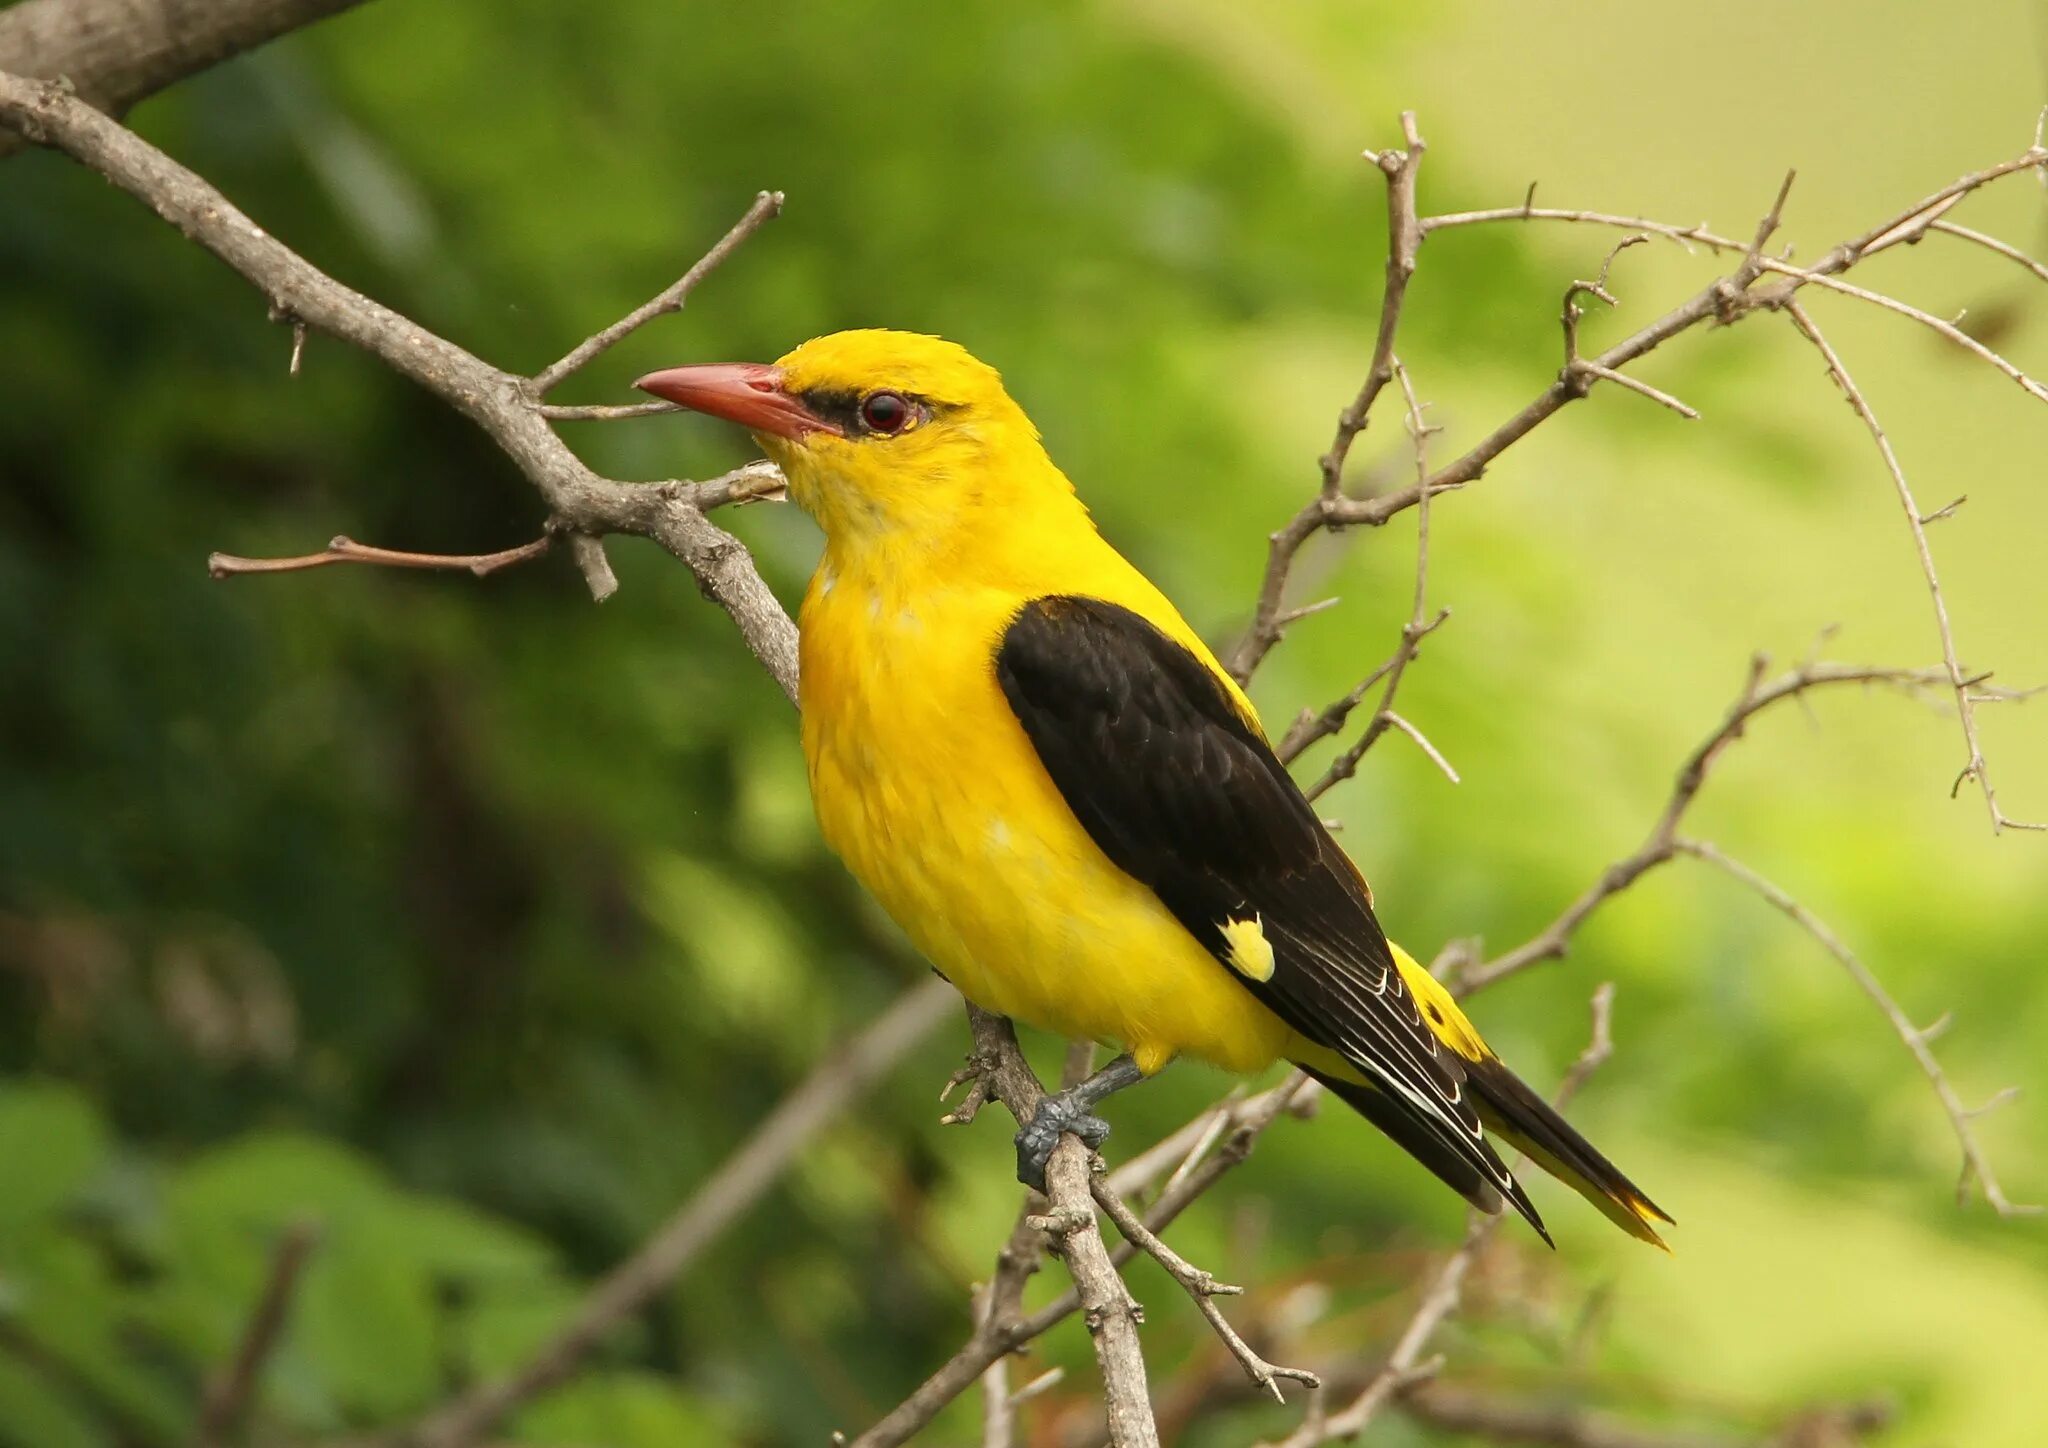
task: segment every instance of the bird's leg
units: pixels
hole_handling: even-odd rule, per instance
[[[1072,1088],[1044,1096],[1029,1121],[1020,1128],[1015,1137],[1019,1182],[1044,1191],[1046,1163],[1063,1133],[1072,1132],[1092,1149],[1098,1148],[1110,1133],[1110,1124],[1091,1113],[1094,1106],[1112,1093],[1144,1079],[1144,1075],[1131,1056],[1124,1053]]]

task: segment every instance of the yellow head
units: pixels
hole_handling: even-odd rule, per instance
[[[1045,455],[1035,427],[1005,391],[998,373],[955,344],[933,336],[877,329],[838,332],[806,342],[772,365],[742,364],[679,367],[643,376],[634,385],[661,398],[744,425],[787,477],[793,499],[818,520],[835,546],[919,542],[944,547],[969,530],[999,531],[1053,501],[1074,507],[1071,487]]]

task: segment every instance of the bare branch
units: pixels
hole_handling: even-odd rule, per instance
[[[1582,358],[1572,364],[1574,370],[1585,376],[1609,381],[1650,399],[1690,420],[1699,420],[1701,413],[1674,396],[1629,374],[1617,371]]]
[[[1229,659],[1228,670],[1242,686],[1285,632],[1284,590],[1296,555],[1306,539],[1329,523],[1329,511],[1341,501],[1344,464],[1378,397],[1394,375],[1396,334],[1408,284],[1415,270],[1422,237],[1416,210],[1416,179],[1426,146],[1412,110],[1400,116],[1405,149],[1366,153],[1367,159],[1385,175],[1388,193],[1388,255],[1379,322],[1371,359],[1362,388],[1340,415],[1331,447],[1320,460],[1321,485],[1317,497],[1280,531],[1270,535],[1268,561],[1252,624]]]
[[[217,579],[248,575],[302,571],[334,564],[352,563],[425,570],[466,571],[478,578],[541,557],[550,550],[553,535],[545,534],[532,542],[494,553],[475,555],[428,554],[387,549],[359,543],[345,536],[336,536],[322,553],[282,558],[250,558],[216,552],[208,557],[208,573]]]
[[[1111,1218],[1127,1241],[1157,1261],[1189,1295],[1215,1332],[1260,1390],[1270,1391],[1276,1401],[1285,1401],[1278,1380],[1293,1379],[1312,1389],[1321,1385],[1319,1377],[1310,1370],[1274,1365],[1259,1355],[1229,1323],[1213,1300],[1218,1295],[1241,1295],[1242,1288],[1217,1281],[1210,1273],[1189,1263],[1142,1223],[1122,1199],[1098,1178],[1093,1187],[1097,1205]]]
[[[1302,1102],[1314,1099],[1316,1086],[1296,1070],[1277,1086],[1247,1099],[1226,1102],[1203,1113],[1145,1153],[1106,1175],[1106,1188],[1120,1194],[1136,1192],[1165,1172],[1183,1152],[1197,1152],[1141,1216],[1145,1227],[1156,1235],[1249,1155],[1259,1136]],[[1078,1289],[1072,1288],[1024,1318],[997,1318],[987,1329],[980,1329],[912,1394],[846,1448],[895,1448],[923,1429],[947,1403],[972,1387],[996,1356],[1013,1351],[1057,1326],[1081,1307]],[[955,1080],[978,1080],[991,1093],[1009,1092],[1011,1099],[1030,1099],[1025,1082],[1038,1089],[1010,1035],[1007,1048],[996,1031],[1006,1029],[1000,1018],[969,1010],[976,1029],[976,1050],[967,1067]],[[1129,1261],[1137,1251],[1127,1240],[1110,1254],[1114,1267]],[[1019,1242],[1014,1234],[1004,1253],[1015,1253]],[[1210,1128],[1219,1115],[1225,1123],[1220,1133]],[[1043,1242],[1043,1233],[1031,1232],[1033,1242]],[[1006,1257],[999,1253],[998,1280]]]
[[[1917,670],[1809,662],[1772,682],[1763,681],[1768,660],[1760,654],[1754,657],[1742,692],[1718,726],[1683,762],[1662,813],[1638,850],[1615,862],[1537,936],[1494,960],[1468,967],[1461,973],[1455,992],[1465,997],[1537,963],[1565,956],[1575,933],[1600,906],[1651,870],[1674,857],[1678,826],[1697,797],[1715,761],[1726,748],[1741,737],[1750,719],[1772,705],[1822,687],[1850,684],[1885,684],[1913,690],[1945,685],[1944,672],[1934,669]]]
[[[0,70],[65,83],[86,103],[117,118],[137,101],[224,60],[355,5],[362,0],[209,0],[200,6],[176,0],[27,0],[0,11]],[[15,153],[22,144],[16,137],[0,134],[0,159]]]
[[[701,590],[730,615],[750,649],[794,702],[797,676],[795,627],[757,572],[747,551],[687,499],[662,490],[600,478],[567,448],[540,413],[529,380],[498,369],[390,309],[334,281],[267,233],[204,180],[56,85],[0,72],[0,123],[36,143],[60,149],[138,198],[257,287],[276,313],[360,347],[469,417],[513,460],[569,531],[588,536],[571,542],[593,597],[604,598],[617,584],[595,538],[615,532],[650,537],[690,568]]]
[[[1960,663],[1947,608],[1926,532],[1926,523],[1892,444],[1867,399],[1847,372],[1844,363],[1797,299],[1786,302],[1785,311],[1797,328],[1820,353],[1830,375],[1870,433],[1894,485],[1911,534],[1922,575],[1930,593],[1944,661],[1967,751],[1967,761],[1956,783],[1974,778],[1980,786],[1994,829],[2048,830],[2048,824],[2013,820],[2003,814],[1990,779],[1977,728],[1972,687],[1978,680],[1967,678]]]
[[[1399,1401],[1402,1414],[1435,1429],[1496,1444],[1546,1445],[1550,1448],[1726,1448],[1730,1441],[1724,1434],[1688,1432],[1638,1426],[1584,1407],[1451,1384],[1438,1379],[1415,1386]],[[1808,1410],[1796,1416],[1785,1432],[1771,1440],[1784,1447],[1827,1444],[1850,1448],[1860,1434],[1883,1427],[1892,1414],[1884,1405],[1873,1403]],[[1802,1434],[1800,1430],[1822,1420],[1838,1429],[1827,1436]]]
[[[1448,620],[1448,608],[1428,617],[1426,606],[1431,541],[1428,439],[1437,430],[1427,425],[1409,373],[1396,357],[1390,364],[1401,385],[1418,489],[1416,562],[1410,612],[1393,655],[1349,693],[1313,717],[1304,717],[1283,742],[1282,760],[1292,760],[1309,742],[1340,730],[1347,717],[1375,681],[1382,681],[1378,706],[1360,738],[1336,757],[1317,780],[1303,792],[1313,802],[1338,783],[1352,776],[1367,752],[1390,727],[1407,734],[1454,784],[1460,781],[1455,769],[1415,726],[1391,708],[1408,667],[1419,654],[1421,641]]]
[[[982,1373],[980,1379],[983,1403],[982,1448],[1015,1448],[1015,1400],[1009,1385],[1009,1358],[1003,1355],[995,1358]],[[994,1289],[985,1288],[976,1293],[976,1312],[977,1332],[990,1330],[999,1307]]]
[[[1998,238],[1945,220],[1937,219],[1930,223],[1930,229],[1954,236],[2003,256],[2026,269],[2039,280],[2048,282],[2048,266]]]
[[[318,1229],[308,1221],[289,1225],[275,1247],[269,1272],[233,1359],[207,1386],[193,1437],[196,1448],[218,1448],[234,1432],[255,1395],[261,1372],[283,1334],[303,1268],[318,1239]]]
[[[791,1161],[844,1109],[951,1015],[957,994],[935,977],[913,987],[793,1089],[688,1201],[588,1293],[569,1321],[512,1374],[477,1385],[385,1441],[393,1448],[464,1448],[481,1442],[518,1408],[568,1379],[609,1332],[645,1307],[778,1180]]]
[[[1946,1014],[1925,1028],[1916,1027],[1877,978],[1824,923],[1785,890],[1708,842],[1681,838],[1673,846],[1679,852],[1715,866],[1785,914],[1830,953],[1885,1016],[1930,1083],[1946,1114],[1961,1149],[1963,1162],[1957,1188],[1958,1204],[1966,1204],[1972,1183],[1980,1187],[1987,1202],[2001,1218],[2040,1214],[2042,1206],[2014,1203],[2007,1198],[1975,1133],[1973,1120],[2009,1100],[2017,1088],[2007,1088],[1981,1107],[1965,1107],[1929,1044],[1949,1024]]]
[[[2048,389],[2002,355],[1951,323],[1910,304],[1814,270],[1800,268],[1781,261],[1765,259],[1764,268],[1793,280],[1780,288],[1760,290],[1750,298],[1751,306],[1788,309],[1798,286],[1813,285],[1846,295],[1908,318],[1992,365],[2036,399],[2048,402]]]
[[[1414,111],[1405,111],[1399,116],[1405,149],[1368,153],[1368,159],[1386,176],[1388,191],[1388,252],[1380,318],[1366,378],[1353,402],[1340,415],[1332,445],[1319,462],[1322,498],[1334,501],[1341,493],[1345,463],[1358,433],[1364,428],[1377,397],[1394,375],[1396,334],[1407,287],[1415,271],[1422,237],[1417,221],[1416,182],[1426,144],[1420,134]]]
[[[664,401],[616,405],[566,405],[542,404],[537,409],[541,416],[551,421],[610,421],[634,419],[668,413],[685,411],[677,404]]]
[[[1093,1200],[1094,1153],[1077,1136],[1064,1133],[1046,1165],[1048,1213],[1026,1218],[1049,1236],[1049,1248],[1067,1264],[1103,1377],[1111,1448],[1157,1448],[1158,1434],[1151,1412],[1145,1367],[1135,1328],[1143,1313],[1119,1276],[1097,1229]],[[1021,1126],[1032,1117],[1045,1093],[1019,1049],[1008,1021],[969,1004],[968,1014],[989,1089]],[[859,1442],[900,1440],[876,1439],[873,1430]]]
[[[1908,305],[1833,279],[1876,251],[1878,242],[1893,245],[1902,225],[1926,215],[1930,227],[1939,204],[1951,197],[1966,195],[2007,176],[2048,164],[2048,151],[2038,142],[2019,156],[1969,174],[1926,197],[1858,237],[1837,245],[1808,269],[1760,253],[1781,211],[1785,190],[1758,228],[1759,239],[1745,246],[1701,227],[1684,228],[1640,218],[1597,212],[1517,207],[1422,218],[1422,234],[1453,226],[1512,220],[1558,220],[1619,227],[1707,245],[1714,250],[1744,250],[1743,264],[1684,303],[1591,360],[1598,367],[1615,372],[1704,321],[1734,322],[1756,310],[1781,308],[1804,284],[1831,286],[1913,318],[1986,358],[2032,393],[2043,394],[2040,384],[1954,327]],[[1579,395],[1577,380],[1561,375],[1548,389],[1461,456],[1432,475],[1429,486],[1438,491],[1475,482],[1498,456]],[[1419,502],[1420,488],[1409,487],[1372,499],[1339,499],[1316,526],[1379,525]],[[1786,279],[1774,286],[1750,290],[1762,273],[1775,273]]]
[[[762,191],[739,221],[676,282],[632,312],[584,341],[532,378],[534,395],[544,396],[576,372],[653,319],[682,310],[694,288],[763,225],[779,213],[785,200],[782,192]]]
[[[1027,1201],[997,1258],[995,1272],[987,1290],[989,1310],[979,1318],[967,1344],[881,1420],[848,1444],[846,1448],[894,1448],[913,1437],[945,1406],[984,1377],[991,1367],[1028,1340],[1017,1318],[1024,1287],[1038,1267],[1047,1236],[1029,1223],[1031,1202]],[[1012,1398],[1014,1402],[1043,1382],[1042,1378]]]

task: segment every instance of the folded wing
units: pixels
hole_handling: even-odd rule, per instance
[[[1462,1062],[1431,1033],[1394,963],[1360,875],[1330,836],[1253,721],[1210,664],[1133,611],[1099,599],[1061,594],[1033,599],[1010,622],[996,656],[997,681],[1055,785],[1089,836],[1117,866],[1144,884],[1241,985],[1303,1037],[1340,1055],[1367,1084],[1368,1117],[1476,1205],[1495,1211],[1504,1196],[1542,1232],[1534,1207],[1484,1137]]]

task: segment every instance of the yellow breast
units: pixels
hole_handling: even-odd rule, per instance
[[[1028,593],[987,581],[920,588],[898,560],[879,570],[827,555],[801,614],[803,741],[819,822],[826,841],[936,967],[975,1003],[1038,1027],[1129,1048],[1149,1072],[1182,1052],[1243,1072],[1267,1065],[1287,1048],[1291,1034],[1195,942],[1148,889],[1113,865],[1081,828],[1045,771],[1001,691],[993,663],[1000,636]],[[1093,570],[1065,570],[1108,596],[1143,580],[1104,545]]]

